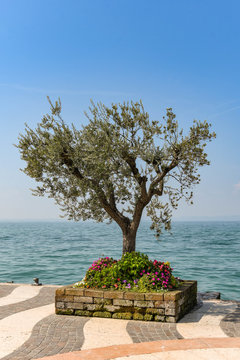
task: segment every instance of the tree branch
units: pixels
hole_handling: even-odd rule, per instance
[[[110,201],[109,203],[104,192],[97,181],[93,179],[85,178],[80,172],[78,168],[73,165],[73,160],[68,157],[67,152],[65,149],[64,151],[61,155],[62,159],[62,163],[65,164],[74,176],[81,180],[86,180],[91,182],[94,186],[97,189],[96,194],[103,207],[110,217],[114,219],[122,229],[123,228],[127,225],[125,223],[130,224],[130,222],[129,218],[120,213],[117,208],[115,202],[114,190],[112,188],[110,195]]]
[[[177,159],[173,159],[169,166],[166,166],[162,172],[158,174],[158,175],[155,180],[154,179],[150,185],[149,190],[147,195],[150,201],[153,195],[155,194],[161,196],[163,191],[163,180],[166,175],[174,168],[178,165],[178,163]],[[160,182],[160,189],[156,189],[155,186],[159,184]]]
[[[123,154],[123,157],[125,161],[126,161],[130,168],[134,177],[140,186],[141,190],[141,194],[144,200],[145,199],[147,198],[147,191],[146,186],[147,180],[146,176],[141,176],[141,175],[136,165],[136,159],[130,155],[128,154]]]

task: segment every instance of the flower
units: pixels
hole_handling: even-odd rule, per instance
[[[152,285],[155,285],[155,283],[152,283]]]

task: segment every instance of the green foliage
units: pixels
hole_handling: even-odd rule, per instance
[[[167,290],[178,287],[179,282],[172,274],[172,270],[168,262],[164,263],[156,260],[150,261],[147,255],[137,252],[132,252],[130,253],[126,253],[117,261],[111,258],[101,258],[96,261],[95,260],[86,273],[84,280],[75,284],[75,287],[113,289],[130,290],[139,292]]]
[[[123,254],[122,258],[117,262],[118,273],[120,277],[124,280],[131,281],[140,277],[140,273],[144,270],[146,272],[150,264],[150,262],[147,255],[137,252],[130,252],[132,253],[127,253]]]
[[[54,104],[49,100],[51,108],[51,113],[44,116],[34,131],[26,125],[25,134],[20,134],[17,146],[26,165],[23,172],[41,184],[33,191],[33,195],[46,196],[54,199],[68,219],[80,220],[93,219],[99,222],[106,220],[117,222],[123,232],[126,244],[124,251],[132,251],[134,246],[127,243],[134,242],[144,207],[152,221],[152,227],[159,237],[163,225],[168,231],[171,226],[172,209],[176,209],[181,198],[191,202],[193,185],[199,183],[200,179],[198,168],[209,164],[205,151],[206,143],[216,136],[210,132],[210,126],[207,122],[194,121],[187,135],[183,135],[172,109],[168,108],[162,122],[149,120],[149,115],[144,108],[142,102],[117,104],[108,107],[100,103],[96,105],[92,102],[87,115],[89,123],[80,130],[76,129],[74,125],[68,126],[61,117],[61,104],[60,100]]]

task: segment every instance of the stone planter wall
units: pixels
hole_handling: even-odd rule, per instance
[[[74,288],[71,286],[62,287],[56,290],[56,314],[100,317],[118,319],[154,321],[167,322],[176,322],[192,309],[196,305],[197,299],[197,281],[184,281],[182,285],[176,290],[163,293],[138,293],[126,291],[116,291]]]

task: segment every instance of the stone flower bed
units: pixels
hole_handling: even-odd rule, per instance
[[[74,288],[72,285],[63,287],[56,290],[55,304],[56,308],[56,314],[71,315],[92,317],[99,317],[119,319],[170,322],[176,322],[192,309],[197,304],[197,281],[183,281],[180,287],[176,290],[157,293],[144,293],[118,290],[114,291],[108,290],[101,290],[81,288]]]

